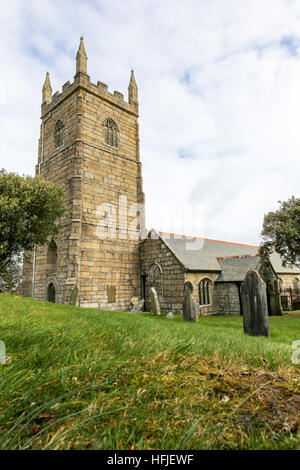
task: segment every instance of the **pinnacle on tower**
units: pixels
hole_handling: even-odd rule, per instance
[[[76,60],[76,74],[81,72],[87,74],[87,56],[84,43],[84,39],[82,36],[80,39],[80,45],[77,53]]]
[[[42,103],[46,103],[49,104],[52,100],[52,89],[50,80],[50,76],[49,72],[47,72],[45,81],[43,86],[42,95]]]
[[[137,105],[138,103],[138,90],[135,78],[134,72],[135,71],[131,70],[131,75],[128,90],[128,101],[130,104],[132,103]]]

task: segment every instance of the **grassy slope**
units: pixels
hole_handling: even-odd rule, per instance
[[[103,312],[41,302],[0,294],[0,339],[5,341],[8,355],[12,356],[11,364],[0,367],[0,448],[119,449],[204,449],[219,448],[242,449],[296,449],[299,445],[297,434],[297,417],[300,409],[299,368],[291,363],[292,342],[300,338],[300,317],[270,318],[271,339],[244,336],[242,326],[242,319],[238,317],[201,317],[198,324],[184,323],[180,317],[170,320],[140,313],[136,317],[126,313]]]

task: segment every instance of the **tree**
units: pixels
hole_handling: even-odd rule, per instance
[[[2,284],[6,282],[5,279],[10,279],[10,274],[15,273],[19,262],[20,253],[25,250],[32,250],[35,245],[43,245],[48,244],[50,240],[58,234],[60,227],[58,219],[65,213],[63,188],[43,179],[41,176],[32,177],[26,176],[20,176],[13,173],[7,173],[2,169],[0,172],[0,276],[2,279]]]
[[[17,254],[19,255],[14,255],[9,263],[5,265],[5,269],[0,274],[0,292],[16,292],[19,286],[21,280],[22,274],[22,264],[23,258],[21,253]]]
[[[270,254],[273,250],[280,254],[284,266],[291,265],[295,265],[300,266],[300,199],[293,196],[285,202],[279,201],[280,207],[277,211],[266,214],[264,218],[262,234],[262,242],[260,250],[261,254],[264,255]]]

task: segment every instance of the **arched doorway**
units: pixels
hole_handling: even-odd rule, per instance
[[[51,283],[48,285],[47,292],[47,300],[50,302],[55,303],[56,299],[56,292],[55,287],[53,283]]]
[[[158,298],[159,302],[163,302],[163,272],[161,266],[155,261],[151,266],[145,278],[145,311],[151,311],[151,307],[150,292],[152,287],[155,288]]]

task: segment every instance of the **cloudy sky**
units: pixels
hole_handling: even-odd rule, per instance
[[[50,72],[53,92],[58,91],[67,80],[72,80],[75,73],[75,58],[80,36],[84,35],[88,58],[88,71],[94,84],[99,80],[108,84],[111,92],[117,90],[127,95],[130,68],[134,69],[139,88],[141,153],[146,200],[147,226],[164,230],[244,243],[258,243],[264,214],[278,207],[278,200],[284,200],[293,195],[300,197],[300,0],[102,0],[1,0],[0,53],[1,74],[0,83],[0,167],[23,174],[33,174],[36,162],[42,87],[46,71]]]

